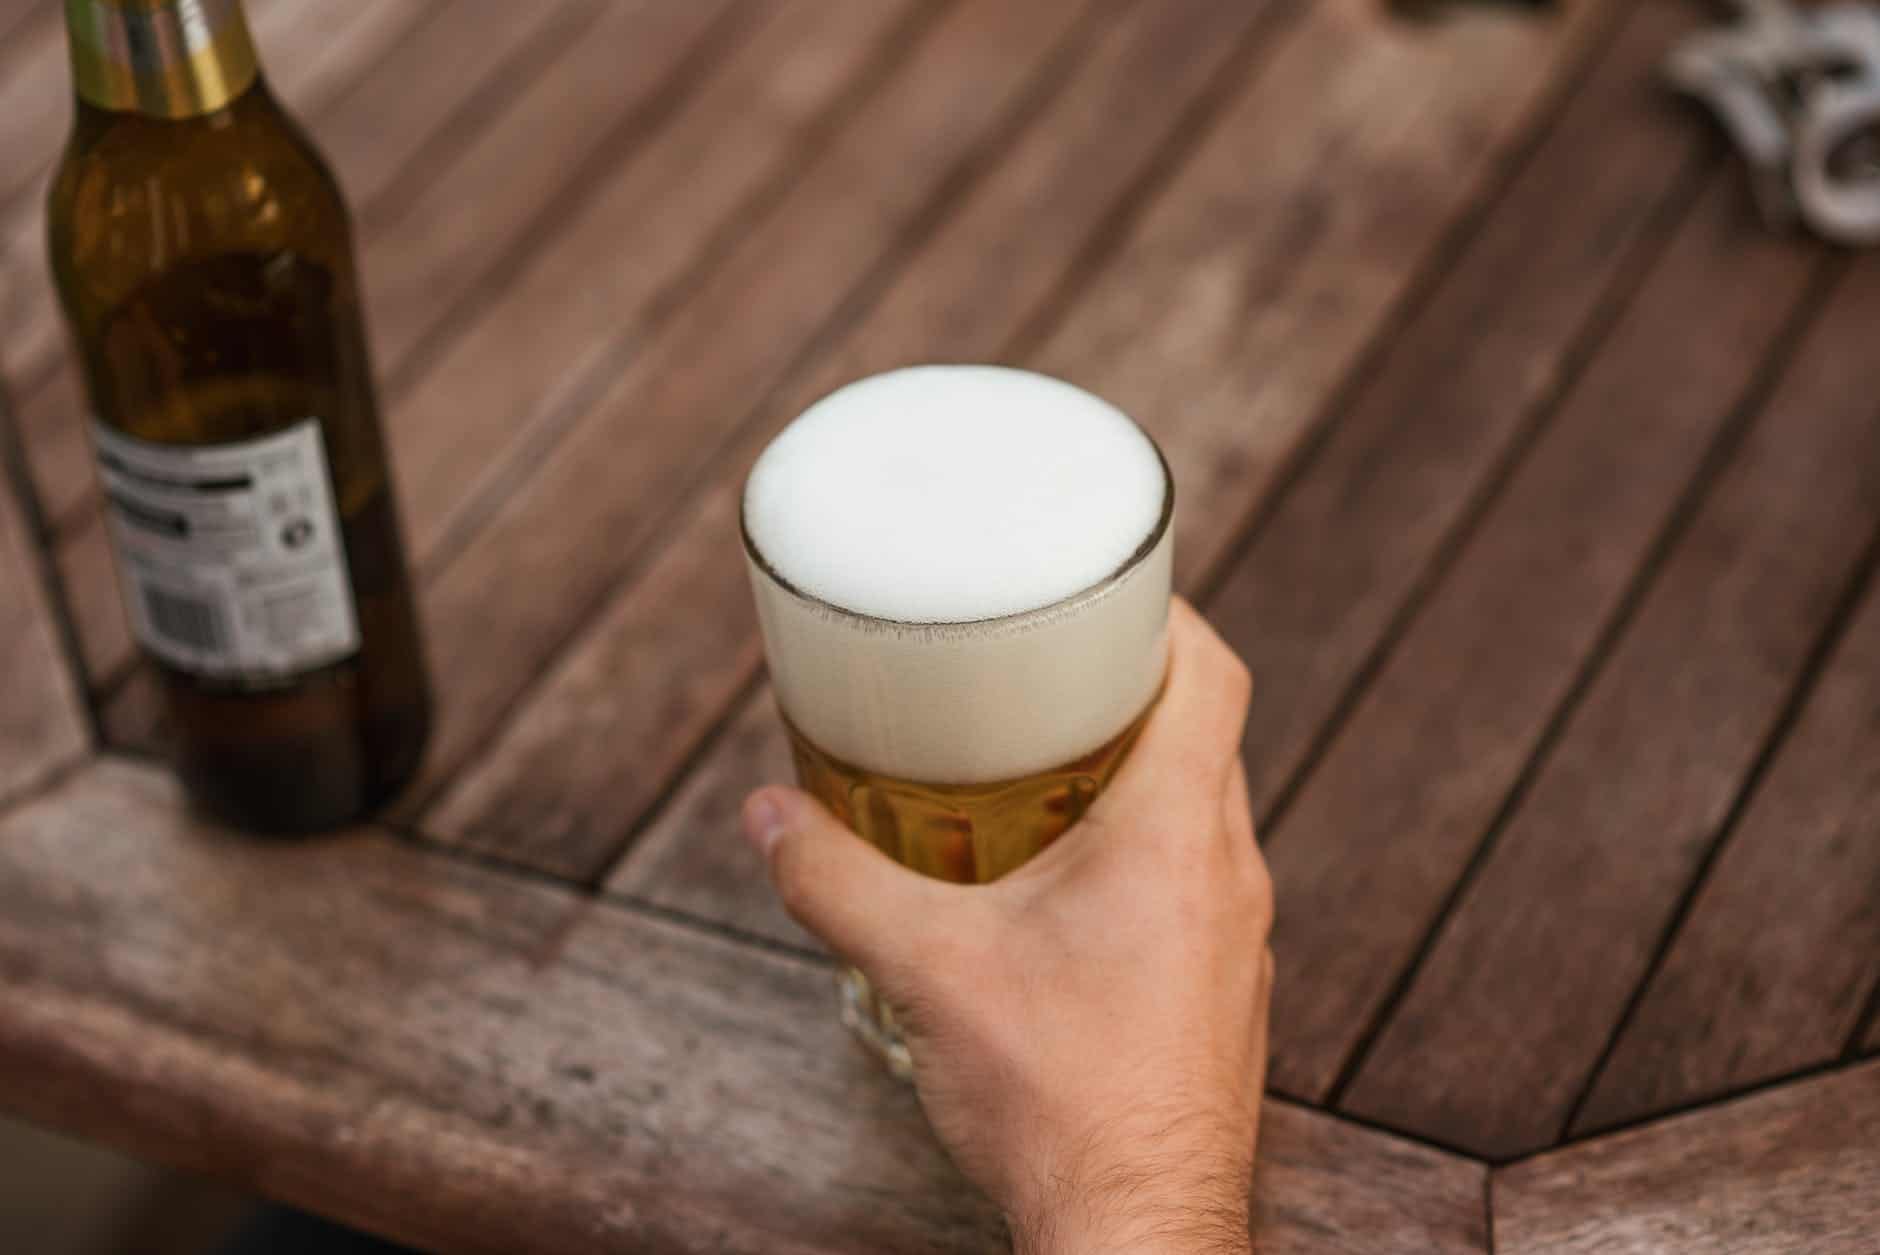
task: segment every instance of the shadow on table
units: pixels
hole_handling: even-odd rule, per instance
[[[160,1168],[78,1140],[0,1118],[0,1253],[43,1255],[410,1255],[410,1248],[396,1246],[284,1208],[271,1206],[206,1180]]]

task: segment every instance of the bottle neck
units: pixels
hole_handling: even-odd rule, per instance
[[[241,95],[258,77],[258,61],[240,0],[64,0],[75,87],[82,101],[102,109],[169,119],[189,118],[221,110]]]

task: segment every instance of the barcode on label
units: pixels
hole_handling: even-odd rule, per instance
[[[220,653],[224,648],[224,635],[215,604],[147,583],[140,586],[147,618],[152,631],[175,645],[202,653]]]

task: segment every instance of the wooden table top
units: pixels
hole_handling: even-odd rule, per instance
[[[1377,0],[449,0],[250,0],[271,77],[336,163],[356,210],[379,370],[441,696],[440,729],[421,786],[379,825],[313,843],[260,844],[190,820],[160,765],[161,713],[118,608],[72,373],[42,259],[41,190],[69,111],[57,5],[0,0],[0,343],[10,397],[0,509],[0,1106],[417,1243],[463,1251],[982,1252],[1003,1242],[996,1216],[953,1174],[907,1094],[848,1043],[834,1018],[828,958],[780,914],[732,826],[743,790],[788,775],[734,533],[739,477],[768,436],[811,398],[858,374],[918,359],[1018,361],[1092,387],[1144,420],[1181,482],[1178,579],[1250,661],[1260,684],[1245,753],[1280,905],[1271,1100],[1256,1190],[1261,1251],[1874,1252],[1880,1207],[1880,261],[1767,234],[1712,127],[1658,85],[1659,58],[1711,10],[1691,0],[1570,0],[1553,19],[1488,8],[1445,23],[1403,24]]]

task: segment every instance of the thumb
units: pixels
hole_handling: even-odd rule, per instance
[[[743,833],[766,861],[773,885],[789,915],[843,957],[877,977],[880,968],[896,966],[897,956],[909,945],[910,921],[919,921],[931,907],[931,893],[939,885],[898,864],[842,824],[827,809],[801,790],[770,786],[748,796],[742,810]]]

